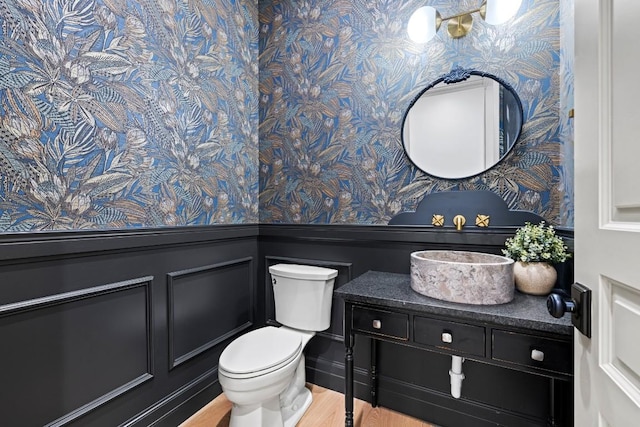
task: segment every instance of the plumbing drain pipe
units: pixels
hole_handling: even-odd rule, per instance
[[[461,397],[461,388],[462,382],[465,377],[462,371],[462,364],[464,360],[461,356],[452,356],[452,362],[451,369],[449,370],[451,389],[451,396],[457,399]]]

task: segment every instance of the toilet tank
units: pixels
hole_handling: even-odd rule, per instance
[[[331,319],[331,310],[334,281],[337,274],[337,270],[322,267],[292,264],[277,264],[269,267],[274,294],[276,320],[283,325],[300,330],[311,331],[321,331],[329,328]]]

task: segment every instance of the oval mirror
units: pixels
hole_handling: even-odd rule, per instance
[[[408,157],[419,169],[432,176],[449,179],[467,178],[488,170],[505,157],[515,144],[521,132],[523,120],[523,113],[521,101],[510,85],[495,76],[474,70],[456,68],[448,74],[436,80],[419,93],[411,103],[404,116],[402,132],[402,138],[404,149]]]

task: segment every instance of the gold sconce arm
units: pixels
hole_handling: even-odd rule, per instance
[[[486,2],[484,2],[479,8],[469,11],[443,18],[441,18],[441,21],[448,21],[447,27],[447,31],[450,37],[454,38],[454,39],[463,37],[471,30],[473,23],[472,13],[479,12],[482,18],[485,19],[486,9]]]
[[[479,7],[471,10],[466,11],[446,17],[442,17],[436,9],[430,6],[423,6],[417,9],[409,19],[407,30],[410,38],[417,43],[425,43],[435,36],[443,21],[448,21],[447,27],[447,31],[450,36],[455,39],[463,37],[471,30],[473,23],[472,14],[478,13],[482,19],[490,25],[499,25],[511,19],[519,10],[522,0],[483,0]]]

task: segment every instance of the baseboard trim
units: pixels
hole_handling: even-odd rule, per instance
[[[540,427],[548,425],[546,420],[538,419],[462,398],[454,399],[448,394],[384,376],[379,376],[378,396],[380,405],[438,425],[447,424],[445,425],[484,427],[499,425],[506,425],[512,427]]]
[[[378,405],[401,412],[413,417],[441,425],[472,425],[476,427],[495,426],[496,424],[517,427],[538,427],[546,425],[546,421],[514,413],[479,403],[462,399],[454,400],[449,395],[412,384],[382,376],[379,380],[378,393]],[[344,393],[344,363],[322,358],[307,358],[306,369],[307,381],[325,388]],[[368,370],[360,367],[354,367],[354,397],[364,401],[371,402],[371,390]]]
[[[222,390],[218,380],[218,368],[216,366],[149,407],[124,423],[119,427],[140,427],[144,426],[165,427],[174,427],[178,425],[188,418],[220,394]]]
[[[308,382],[342,393],[344,393],[345,388],[344,363],[324,358],[306,358],[306,378]],[[354,367],[354,396],[360,400],[371,401],[371,389],[368,370],[358,367]]]

